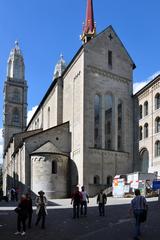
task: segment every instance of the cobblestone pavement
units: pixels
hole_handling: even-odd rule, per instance
[[[29,240],[92,240],[106,239],[111,240],[131,240],[133,235],[134,219],[128,217],[128,212],[129,204],[121,204],[117,205],[106,205],[106,217],[99,217],[97,207],[88,207],[88,217],[81,217],[78,219],[72,219],[72,209],[68,208],[60,209],[52,207],[48,211],[48,215],[46,219],[46,229],[42,229],[34,226],[35,220],[35,212],[34,210],[32,228],[26,231],[26,236],[14,236],[14,232],[16,231],[16,215],[13,210],[0,210],[0,239],[4,240],[20,239]],[[160,203],[156,201],[154,202],[149,202],[149,209],[147,222],[142,226],[142,240],[160,240]]]

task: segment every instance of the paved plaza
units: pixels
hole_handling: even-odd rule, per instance
[[[12,210],[16,207],[16,203],[8,203],[0,202],[0,239],[3,240],[21,239],[30,240],[97,240],[101,239],[116,240],[132,240],[134,219],[128,216],[128,210],[131,199],[118,199],[108,198],[108,203],[106,207],[106,217],[99,217],[98,210],[96,204],[96,199],[91,199],[88,210],[88,217],[81,217],[78,219],[72,219],[72,209],[70,203],[70,199],[60,200],[54,200],[50,201],[48,208],[48,215],[46,219],[46,229],[42,229],[34,226],[35,220],[35,210],[33,216],[33,221],[32,228],[26,231],[26,236],[14,236],[14,232],[16,231],[16,213]],[[154,199],[148,199],[149,206],[148,221],[143,225],[142,230],[143,235],[142,240],[160,240],[160,204],[155,197]]]

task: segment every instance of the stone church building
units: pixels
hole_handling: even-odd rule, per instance
[[[135,64],[111,25],[97,35],[94,21],[93,6],[92,0],[87,0],[87,9],[86,20],[81,37],[83,44],[67,66],[62,56],[55,69],[54,78],[28,125],[26,125],[27,107],[27,85],[24,73],[25,72],[23,57],[17,42],[9,57],[7,76],[4,87],[4,125],[3,129],[4,139],[4,162],[3,171],[4,181],[3,188],[4,192],[12,186],[18,187],[21,191],[25,191],[29,188],[36,194],[41,188],[45,191],[48,198],[64,197],[68,196],[76,185],[85,186],[90,195],[94,195],[101,189],[111,186],[113,177],[118,174],[125,174],[133,171],[138,165],[138,161],[139,143],[137,134],[138,130],[138,119],[136,114],[139,107],[138,102],[140,92],[133,98],[133,72]]]

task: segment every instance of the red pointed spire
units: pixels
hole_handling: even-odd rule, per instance
[[[94,26],[94,20],[93,5],[92,0],[88,0],[87,3],[86,15],[86,19],[84,31],[85,33],[92,32],[93,32]]]
[[[82,42],[86,42],[88,41],[95,36],[96,32],[96,29],[94,19],[93,4],[92,0],[87,0],[86,16],[86,21],[83,29],[83,33],[81,37],[81,39],[84,41]]]

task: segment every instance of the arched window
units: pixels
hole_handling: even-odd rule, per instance
[[[156,157],[160,156],[160,141],[159,140],[155,142],[155,157]]]
[[[52,161],[52,174],[57,174],[57,161]]]
[[[48,107],[48,128],[50,128],[50,107]]]
[[[111,140],[109,139],[107,143],[107,149],[110,150],[111,150]]]
[[[112,137],[111,139],[112,131],[112,107],[113,103],[112,96],[108,94],[106,95],[105,96],[105,148],[111,150],[112,148],[111,143],[112,145]]]
[[[107,123],[107,134],[110,134],[111,132],[111,122],[109,120]]]
[[[160,94],[158,92],[155,96],[155,110],[160,108]]]
[[[93,183],[96,184],[100,184],[100,177],[97,175],[95,175],[93,179]]]
[[[19,112],[17,108],[16,107],[13,111],[12,116],[12,123],[15,125],[19,125],[20,121],[20,117]]]
[[[117,138],[118,146],[118,151],[122,150],[123,146],[122,145],[122,139],[123,135],[122,137],[123,131],[122,132],[123,128],[123,125],[122,127],[123,122],[122,119],[123,119],[122,117],[123,105],[121,100],[119,98],[118,103],[118,108],[117,106],[118,115],[118,134]]]
[[[157,117],[155,120],[155,133],[156,133],[160,132],[160,117]]]
[[[143,108],[141,104],[139,107],[139,119],[142,119],[142,116]]]
[[[147,149],[145,148],[141,150],[140,153],[140,160],[138,166],[139,164],[138,170],[142,172],[147,173],[148,172],[149,164],[149,153]]]
[[[148,123],[145,123],[144,128],[144,138],[147,138],[148,136]]]
[[[139,128],[139,140],[142,140],[143,136],[143,129],[141,125]]]
[[[39,130],[39,117],[37,120],[37,127]]]
[[[144,106],[144,116],[147,116],[148,114],[148,101],[145,101]]]
[[[112,182],[113,180],[112,176],[107,176],[107,187],[111,187],[112,186]]]
[[[122,126],[122,118],[120,117],[118,117],[118,130],[121,130]]]
[[[101,139],[100,134],[101,136],[100,131],[100,97],[99,95],[95,95],[94,102],[94,146],[97,147],[101,147],[101,142],[100,137]]]
[[[122,145],[121,140],[121,136],[118,135],[118,151],[122,150],[121,149],[121,143]]]

